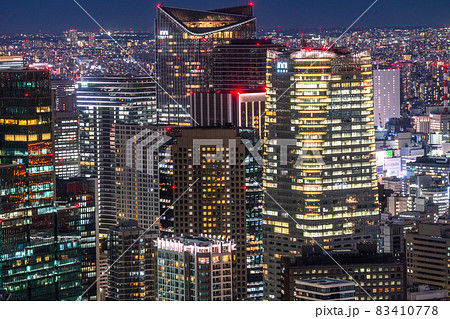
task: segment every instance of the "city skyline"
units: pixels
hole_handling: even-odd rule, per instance
[[[364,27],[376,20],[387,25],[394,14],[396,23],[421,22],[410,10],[420,8],[419,1],[317,1],[313,3],[287,1],[276,5],[267,1],[187,4],[176,1],[158,3],[130,0],[126,11],[114,0],[105,6],[103,1],[69,0],[70,5],[61,2],[43,15],[37,10],[23,27],[31,26],[36,19],[48,18],[41,24],[57,33],[59,17],[72,25],[57,35],[27,34],[0,37],[0,300],[43,301],[154,301],[177,300],[282,301],[331,300],[414,301],[450,300],[450,120],[449,103],[450,27],[381,29]],[[143,15],[153,32],[108,31]],[[283,17],[283,28],[261,30],[257,27],[269,12],[274,25]],[[432,14],[437,21],[449,6],[438,0]],[[317,28],[320,22],[342,24],[341,30]],[[29,1],[26,14],[11,14],[21,20],[35,7]],[[96,25],[101,31],[83,31],[86,25]],[[293,16],[298,29],[287,29]],[[114,24],[107,19],[120,12]],[[425,22],[429,12],[424,9],[421,13]],[[59,10],[51,20],[52,10]]]
[[[270,29],[307,27],[316,29],[325,28],[344,28],[351,24],[368,6],[374,3],[373,8],[353,27],[444,27],[449,25],[450,6],[443,0],[433,0],[425,2],[418,0],[409,1],[405,0],[390,2],[380,0],[376,1],[357,1],[353,0],[337,1],[320,0],[312,2],[301,2],[290,0],[276,7],[278,14],[273,16],[273,2],[257,0],[252,2],[257,18],[257,27]],[[75,1],[52,1],[48,4],[27,0],[19,3],[11,2],[4,3],[2,7],[3,13],[9,13],[0,19],[0,29],[6,34],[33,33],[57,33],[74,28],[85,31],[94,31],[99,29],[77,5]],[[133,29],[137,31],[153,31],[157,4],[161,2],[164,6],[207,10],[216,7],[228,7],[244,5],[247,1],[231,0],[221,3],[213,3],[203,0],[188,4],[180,0],[158,1],[130,0],[127,4],[117,0],[111,0],[106,5],[105,1],[99,1],[95,3],[84,1],[77,2],[89,12],[108,30],[126,30]]]

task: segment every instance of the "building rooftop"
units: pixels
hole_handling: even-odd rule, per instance
[[[350,281],[331,278],[325,277],[324,278],[320,278],[301,280],[297,280],[296,283],[299,284],[307,285],[311,284],[317,286],[333,287],[337,286],[346,285],[354,285],[354,283]]]
[[[378,264],[384,264],[401,263],[403,258],[397,258],[391,254],[341,254],[337,255],[333,255],[334,261],[327,256],[316,256],[294,257],[295,258],[287,257],[282,257],[282,264],[292,267],[313,266],[315,265],[328,266],[335,266],[336,262],[342,265],[355,265]]]
[[[202,11],[204,10],[197,10],[177,8],[158,5],[158,8],[186,30],[196,34],[201,34],[218,31],[222,29],[226,29],[241,24],[255,20],[253,14],[252,5],[249,4],[242,6],[212,10]]]

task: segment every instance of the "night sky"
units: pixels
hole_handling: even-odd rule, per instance
[[[347,27],[375,0],[253,0],[258,25],[265,28],[306,26],[315,27]],[[95,25],[72,0],[3,0],[0,9],[0,34],[27,32],[32,33],[40,31],[58,33],[69,28],[76,28],[82,31],[89,31],[98,29]],[[373,27],[412,26],[450,26],[450,0],[379,0],[375,5],[355,26]],[[147,0],[78,0],[106,29],[114,30],[118,29],[153,30],[156,5],[159,1]],[[159,2],[169,6],[198,9],[212,9],[245,4],[248,1],[230,0],[215,1],[201,0],[184,1],[178,0],[168,0]]]

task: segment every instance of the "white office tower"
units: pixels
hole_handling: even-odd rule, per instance
[[[99,187],[98,206],[100,236],[105,236],[110,227],[116,225],[117,218],[115,189],[116,185],[115,155],[116,151],[115,143],[116,139],[114,128],[117,124],[153,124],[156,120],[156,85],[153,79],[144,77],[84,77],[77,83],[76,98],[77,107],[80,117],[80,153],[81,175],[85,177],[98,179]]]
[[[400,98],[400,69],[384,69],[382,70],[373,70],[374,100],[374,105],[375,125],[383,127],[389,118],[400,118],[400,105],[401,107]]]

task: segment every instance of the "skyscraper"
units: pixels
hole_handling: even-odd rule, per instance
[[[117,210],[117,219],[122,220],[133,219],[138,221],[138,225],[144,229],[152,228],[159,231],[159,217],[164,211],[160,212],[159,179],[159,148],[163,145],[161,137],[166,133],[166,127],[117,124],[114,129],[114,134],[116,137],[116,188]]]
[[[79,124],[78,113],[73,110],[69,111],[64,111],[60,110],[60,111],[55,112],[55,173],[58,178],[69,178],[79,176],[80,172],[79,133]]]
[[[156,49],[156,67],[158,80],[164,90],[158,89],[158,124],[190,124],[189,113],[189,91],[204,91],[212,85],[212,76],[213,50],[216,45],[230,43],[230,39],[256,39],[256,19],[253,15],[253,6],[249,4],[243,6],[205,11],[176,8],[158,5],[155,27]]]
[[[380,70],[373,70],[373,83],[374,105],[375,125],[383,127],[390,118],[400,118],[400,94],[401,90],[400,73],[400,69],[384,69]]]
[[[38,70],[0,71],[0,230],[0,286],[12,294],[12,300],[72,300],[81,292],[81,271],[79,261],[79,242],[77,230],[78,216],[72,209],[56,210],[54,203],[54,174],[53,151],[53,108],[48,71]]]
[[[237,129],[211,128],[187,128],[181,130],[181,134],[173,148],[173,177],[174,199],[178,198],[186,191],[188,192],[173,205],[174,219],[174,234],[179,236],[184,235],[196,236],[202,234],[220,236],[234,240],[236,244],[236,259],[235,280],[233,280],[233,299],[238,300],[245,299],[247,294],[246,225],[246,178],[244,161],[246,154],[245,146],[242,142]]]
[[[333,48],[328,50],[304,48],[302,50],[291,52],[269,51],[268,74],[268,91],[265,135],[267,140],[264,148],[266,163],[264,170],[265,208],[263,217],[264,261],[267,266],[265,277],[266,281],[265,298],[271,300],[280,300],[280,257],[301,255],[301,246],[317,242],[329,251],[354,251],[356,243],[376,241],[378,232],[378,210],[372,89],[371,59],[368,52],[351,53],[344,49]]]
[[[150,124],[156,122],[156,84],[151,78],[135,77],[85,77],[77,85],[77,107],[80,114],[80,144],[81,176],[89,178],[97,178],[99,193],[98,202],[99,226],[100,236],[105,237],[108,228],[116,224],[115,172],[115,137],[113,127],[117,124]]]

